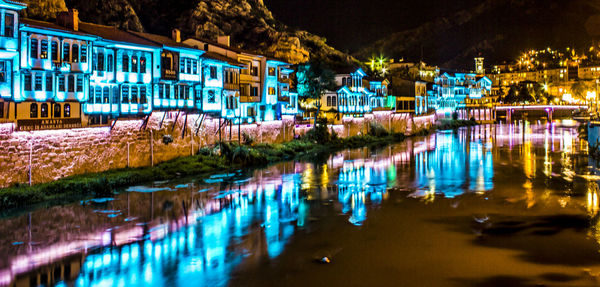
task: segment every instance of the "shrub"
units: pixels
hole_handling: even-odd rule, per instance
[[[253,137],[245,132],[243,133],[242,134],[243,144],[246,145],[252,145],[255,141],[254,137]]]
[[[389,132],[380,124],[376,122],[372,122],[370,123],[369,124],[369,128],[368,135],[376,137],[381,137],[388,136],[389,134]]]

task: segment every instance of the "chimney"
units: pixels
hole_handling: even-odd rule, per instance
[[[172,40],[179,43],[180,41],[181,43],[181,31],[178,29],[173,29],[172,32]]]
[[[218,36],[217,41],[219,44],[223,45],[230,46],[230,36]]]
[[[57,25],[76,31],[78,31],[79,18],[77,9],[70,9],[67,11],[62,11],[57,13],[56,22],[57,20]]]

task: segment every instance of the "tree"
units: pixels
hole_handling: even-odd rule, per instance
[[[314,119],[314,125],[317,126],[317,118],[320,113],[321,105],[320,99],[325,92],[335,90],[336,86],[335,79],[335,74],[321,61],[311,61],[298,67],[297,73],[297,88],[300,99],[304,101],[315,100],[317,109]]]
[[[522,103],[533,103],[535,102],[535,98],[531,95],[531,91],[530,90],[527,86],[526,84],[522,84],[518,96],[518,101]]]
[[[518,91],[516,86],[515,85],[511,85],[508,92],[507,93],[504,97],[503,100],[503,102],[509,104],[516,103],[518,100]]]

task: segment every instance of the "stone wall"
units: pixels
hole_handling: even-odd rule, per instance
[[[148,166],[183,156],[194,154],[199,148],[214,144],[219,140],[219,119],[181,113],[173,112],[154,112],[144,128],[144,120],[119,120],[111,127],[96,127],[62,130],[49,130],[26,132],[15,132],[13,124],[0,124],[0,187],[5,187],[19,183],[29,183],[31,166],[31,183],[49,182],[67,176],[92,172],[99,172],[118,168]],[[289,116],[280,121],[257,124],[225,126],[221,130],[221,139],[227,141],[243,140],[243,133],[248,134],[258,143],[279,143],[287,141],[306,131],[307,127],[295,126],[293,117]],[[395,132],[407,133],[414,129],[416,122],[422,122],[407,115],[387,113],[364,118],[345,118],[342,125],[331,126],[333,130],[343,137],[366,133],[368,121],[376,121],[387,128],[392,127]],[[173,141],[165,145],[164,138],[169,138]],[[433,123],[433,117],[423,122]]]

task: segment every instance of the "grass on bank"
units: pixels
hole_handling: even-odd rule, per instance
[[[234,169],[258,167],[281,161],[297,159],[313,159],[320,158],[338,150],[346,148],[355,148],[373,145],[384,145],[389,143],[401,141],[406,137],[402,134],[391,134],[380,125],[371,124],[368,134],[342,139],[328,130],[326,126],[319,125],[301,138],[281,144],[253,144],[253,139],[245,135],[243,144],[223,142],[214,146],[201,149],[197,155],[177,158],[151,167],[129,168],[72,176],[51,182],[33,185],[18,184],[8,188],[0,189],[0,211],[18,207],[22,207],[48,201],[73,200],[91,196],[98,197],[112,196],[115,192],[130,186],[156,181],[168,180],[188,176],[196,176],[200,177]]]

